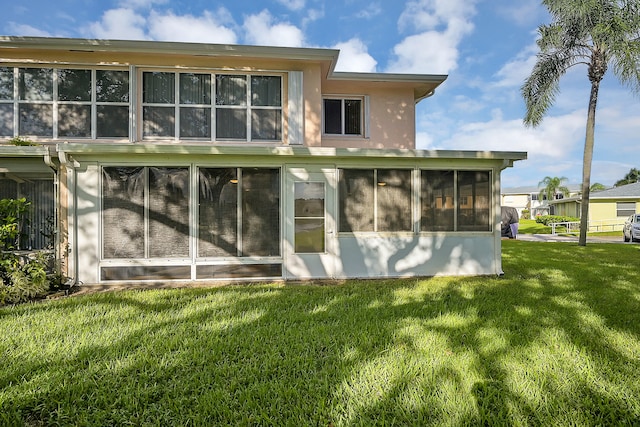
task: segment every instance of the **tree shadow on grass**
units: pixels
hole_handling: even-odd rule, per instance
[[[257,285],[216,288],[98,294],[9,310],[0,320],[2,331],[21,322],[42,345],[38,349],[15,337],[4,349],[5,354],[19,356],[0,372],[0,420],[8,424],[141,424],[332,425],[633,424],[640,421],[640,315],[638,309],[639,282],[632,248],[615,256],[598,246],[581,249],[563,244],[505,244],[504,278],[440,278],[417,280],[350,282],[337,286]],[[59,331],[41,329],[48,321],[70,324]]]

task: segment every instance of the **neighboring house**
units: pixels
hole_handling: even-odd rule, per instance
[[[528,210],[531,218],[535,218],[536,216],[553,214],[552,209],[545,195],[541,200],[539,194],[542,188],[533,186],[524,186],[522,187],[504,188],[501,192],[501,204],[504,206],[514,207],[518,210],[518,214],[522,217],[522,210]],[[567,186],[570,192],[569,197],[576,196],[581,190],[580,185],[571,185]],[[564,198],[563,193],[557,193],[554,200],[559,200]]]
[[[621,230],[624,222],[626,218],[635,213],[640,212],[640,183],[633,183],[605,190],[590,193],[589,216],[589,227],[591,231],[602,231]],[[581,197],[574,197],[551,202],[559,216],[560,215],[579,217],[581,216]]]
[[[447,76],[335,72],[338,50],[133,41],[0,37],[0,181],[4,195],[35,195],[34,205],[56,219],[53,245],[64,273],[74,281],[87,284],[159,280],[291,279],[501,274],[500,208],[500,172],[527,155],[521,152],[420,151],[415,149],[415,104],[432,95]],[[29,147],[11,145],[9,141],[19,135],[40,145]],[[47,245],[34,239],[33,249]]]

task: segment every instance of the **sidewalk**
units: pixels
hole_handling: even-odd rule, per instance
[[[548,242],[578,242],[578,236],[557,235],[547,234],[517,234],[517,240],[529,241]],[[619,237],[613,236],[595,236],[587,235],[587,243],[624,243],[621,234]]]

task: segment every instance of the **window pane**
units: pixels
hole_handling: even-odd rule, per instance
[[[282,130],[281,110],[277,109],[278,110],[258,110],[254,109],[252,112],[252,140],[281,140]]]
[[[216,78],[216,105],[223,105],[246,106],[247,90],[247,81],[246,76],[228,75],[218,75]]]
[[[19,94],[19,100],[46,101],[51,101],[53,98],[53,78],[52,69],[32,68],[19,68],[19,80],[18,84]]]
[[[58,135],[62,137],[91,137],[91,105],[60,105],[58,108]]]
[[[99,102],[129,102],[129,75],[128,71],[102,70],[96,70],[96,100]]]
[[[14,81],[13,68],[5,67],[0,67],[0,100],[13,100],[14,96]]]
[[[626,217],[635,214],[636,203],[634,202],[617,202],[616,207],[616,216],[619,217]]]
[[[490,187],[490,172],[458,171],[458,231],[491,231],[490,210],[491,206]]]
[[[324,218],[325,212],[324,208],[325,192],[324,183],[318,182],[296,182],[294,189],[294,198],[295,202],[294,215],[296,217],[320,217]]]
[[[144,196],[145,190],[144,167],[104,167],[103,172],[103,219],[102,224],[103,246],[103,257],[107,259],[112,258],[144,258]]]
[[[238,212],[237,208],[238,186],[237,168],[215,169],[207,169],[201,168],[199,172],[199,199],[198,256],[203,257],[228,256],[238,256]]]
[[[454,171],[423,170],[421,173],[421,231],[454,231]]]
[[[247,132],[246,123],[247,111],[243,109],[217,108],[216,111],[216,139],[234,139],[247,140]]]
[[[249,169],[245,168],[242,172],[242,256],[280,256],[280,177],[278,169]]]
[[[342,101],[338,99],[324,99],[324,132],[327,134],[342,134]]]
[[[53,136],[53,109],[52,105],[46,104],[20,104],[19,109],[19,131],[20,135],[46,136],[51,137]]]
[[[180,76],[180,104],[211,104],[211,75],[207,74],[202,74],[182,73]]]
[[[175,109],[172,107],[144,107],[143,112],[144,119],[143,128],[144,136],[168,136],[173,137],[175,134],[175,117],[174,119]]]
[[[412,231],[411,199],[411,170],[378,170],[377,181],[377,231]]]
[[[97,105],[97,137],[119,137],[126,138],[129,134],[129,107],[123,106]]]
[[[211,108],[182,107],[180,110],[180,137],[189,138],[202,138],[211,139]]]
[[[345,110],[345,134],[352,135],[357,135],[361,134],[361,100],[344,100]]]
[[[0,136],[14,136],[13,128],[14,108],[13,104],[0,104]]]
[[[183,168],[149,167],[149,257],[189,257],[189,168]]]
[[[252,88],[252,106],[281,106],[281,76],[252,76],[251,80]]]
[[[57,70],[58,78],[58,100],[63,101],[91,101],[91,70],[60,69]]]
[[[302,253],[321,253],[325,251],[325,212],[324,208],[325,192],[324,183],[318,182],[297,182],[294,187],[295,213],[294,211],[295,221],[295,252]]]
[[[151,72],[145,72],[143,75],[143,103],[166,103],[173,104],[175,100],[175,73]]]
[[[343,232],[368,231],[374,231],[374,170],[340,170],[339,187],[339,204],[340,218],[339,231]]]

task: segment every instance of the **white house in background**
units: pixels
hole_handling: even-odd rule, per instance
[[[521,186],[523,187],[503,188],[501,191],[501,205],[516,208],[520,217],[522,218],[522,212],[528,210],[531,218],[537,217],[535,216],[553,214],[545,195],[541,200],[539,195],[541,188],[533,186]],[[581,189],[580,184],[566,186],[570,192],[569,197],[574,197],[580,193]],[[559,200],[564,198],[563,193],[557,193],[554,200]]]
[[[447,76],[349,73],[334,72],[338,50],[134,41],[0,37],[0,186],[4,197],[28,195],[39,213],[32,226],[43,228],[51,220],[54,239],[47,243],[32,236],[26,245],[36,249],[52,242],[64,273],[75,281],[87,284],[166,280],[185,281],[429,276],[436,275],[492,275],[501,273],[500,204],[500,171],[527,156],[522,152],[421,151],[415,149],[415,105],[431,96]],[[11,145],[20,136],[39,145],[26,147]]]

